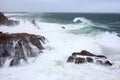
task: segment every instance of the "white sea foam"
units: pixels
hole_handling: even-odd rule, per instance
[[[78,21],[86,23],[92,22],[91,21],[83,17],[75,17],[73,20],[73,22],[78,22]]]
[[[73,20],[74,23],[79,22],[81,22],[77,25],[79,25],[79,28],[91,27],[96,26],[97,27],[91,20],[87,19],[84,17],[75,17]]]
[[[93,36],[77,35],[71,33],[67,33],[66,30],[64,30],[62,29],[60,24],[46,23],[41,22],[37,22],[39,28],[35,26],[28,21],[23,21],[22,19],[19,26],[9,27],[5,26],[1,26],[0,28],[0,31],[10,33],[22,33],[24,32],[34,34],[41,35],[45,36],[48,40],[49,41],[46,45],[46,47],[50,46],[50,49],[45,50],[43,51],[44,53],[39,56],[35,61],[25,66],[16,67],[8,68],[1,68],[0,71],[0,79],[3,80],[48,80],[107,80],[120,79],[119,74],[120,76],[120,69],[119,71],[120,65],[120,56],[117,56],[120,51],[120,45],[119,47],[120,39],[115,33],[108,33],[108,32],[101,34],[97,36]],[[98,65],[92,64],[86,63],[88,64],[78,64],[78,65],[71,63],[67,63],[66,61],[68,57],[73,53],[71,52],[79,52],[82,50],[87,50],[95,54],[103,54],[109,56],[109,59],[112,59],[115,64],[115,66],[113,67],[106,67]],[[66,27],[71,27],[70,25],[66,25]],[[68,30],[72,29],[74,28],[70,28]],[[111,58],[109,55],[109,54],[112,56]]]

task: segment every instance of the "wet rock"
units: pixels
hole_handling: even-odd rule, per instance
[[[80,52],[74,52],[73,51],[72,56],[77,57],[75,56],[81,55]]]
[[[75,60],[73,56],[70,56],[67,60],[67,62],[73,62]]]
[[[45,49],[43,45],[45,43],[45,39],[46,40],[44,36],[37,35],[24,33],[18,33],[10,34],[4,33],[0,33],[0,65],[3,66],[6,60],[6,58],[8,58],[12,59],[10,63],[10,66],[15,66],[21,63],[20,62],[21,59],[27,62],[28,61],[27,59],[31,57],[36,57],[41,53],[43,52],[41,51]]]
[[[72,56],[78,56],[76,55],[85,56],[95,56],[95,55],[85,50],[80,51],[82,52],[74,52],[73,51]]]
[[[106,60],[106,61],[101,60],[97,60],[96,63],[97,64],[103,65],[106,66],[112,66],[113,65],[110,61]]]
[[[32,44],[38,48],[41,49],[41,48],[44,49],[43,45],[42,47],[40,40],[39,42],[39,38],[35,38],[35,36],[31,36],[30,39],[29,39]]]
[[[79,57],[75,59],[75,64],[84,63],[85,62],[85,58],[81,58]]]
[[[65,29],[65,27],[63,26],[60,28]]]
[[[82,52],[73,52],[71,56],[67,59],[67,62],[74,62],[75,64],[86,63],[94,63],[95,61],[95,65],[96,64],[107,66],[105,65],[109,66],[112,66],[112,63],[109,61],[108,60],[106,56],[102,55],[96,55],[89,52],[85,50],[80,51]]]
[[[108,66],[112,66],[113,65],[110,61],[106,60],[108,61],[105,61],[104,65]]]
[[[82,50],[80,53],[80,55],[85,56],[97,56],[85,50]]]
[[[107,59],[107,57],[103,55],[97,55],[95,56],[99,58],[103,58]]]
[[[86,57],[86,61],[89,62],[93,62],[93,59],[90,57]]]
[[[3,33],[1,32],[0,32],[1,35]]]
[[[10,55],[7,50],[4,50],[4,52],[0,53],[0,57],[9,57]]]
[[[18,25],[19,23],[19,21],[9,20],[7,20],[9,19],[5,16],[4,15],[1,11],[0,14],[0,25],[4,25],[9,26]]]
[[[37,26],[36,22],[37,21],[33,20],[30,22],[35,26]]]
[[[16,58],[12,60],[11,61],[9,66],[18,66],[20,64],[20,60]]]

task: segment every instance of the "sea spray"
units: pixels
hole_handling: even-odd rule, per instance
[[[0,27],[0,31],[4,32],[13,33],[22,33],[24,32],[39,35],[41,34],[47,38],[48,42],[46,46],[50,46],[51,49],[44,50],[43,53],[45,54],[38,56],[40,57],[36,58],[34,62],[25,66],[16,67],[8,68],[4,68],[0,69],[0,78],[3,80],[10,80],[8,79],[17,80],[15,79],[22,80],[27,80],[25,79],[34,80],[32,79],[37,80],[41,79],[46,80],[105,80],[120,79],[119,77],[120,73],[119,68],[119,53],[118,53],[120,49],[118,44],[120,41],[119,42],[119,38],[116,34],[118,33],[112,33],[108,31],[110,30],[102,32],[96,35],[88,35],[93,33],[84,34],[78,33],[80,34],[75,34],[72,32],[68,33],[68,30],[71,30],[76,29],[81,27],[81,23],[77,24],[75,23],[67,24],[59,24],[56,22],[51,23],[49,22],[41,22],[38,20],[36,20],[38,25],[39,25],[40,29],[37,28],[31,24],[29,20],[25,19],[27,20],[24,24],[24,19],[21,18],[20,21],[21,19],[20,25],[13,27],[2,26]],[[113,62],[115,66],[111,67],[107,67],[89,63],[85,64],[81,64],[75,65],[77,64],[67,63],[66,61],[70,54],[74,52],[74,51],[78,52],[76,51],[80,52],[82,50],[86,50],[91,52],[95,54],[102,54],[108,56],[109,59]],[[61,29],[61,26],[63,25],[67,28],[65,30]],[[105,52],[109,50],[107,49],[114,50],[111,52]],[[75,16],[70,19],[71,23]],[[67,15],[72,15],[68,13],[64,18],[66,18]],[[108,49],[104,48],[104,46],[109,48]],[[88,19],[86,16],[84,17],[87,19]],[[102,50],[105,49],[106,51]],[[82,25],[83,27],[85,26],[83,25]],[[110,53],[110,57],[109,55]]]

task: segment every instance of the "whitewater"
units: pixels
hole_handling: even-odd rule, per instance
[[[20,23],[18,26],[9,27],[5,26],[0,26],[0,31],[4,32],[5,33],[27,33],[45,36],[47,40],[47,44],[43,44],[46,48],[41,55],[35,58],[29,60],[30,63],[24,63],[19,66],[15,67],[9,67],[5,65],[4,66],[3,68],[0,68],[0,80],[120,80],[120,47],[119,42],[120,44],[120,39],[117,35],[117,33],[113,32],[111,33],[107,31],[103,32],[97,31],[99,33],[94,34],[94,31],[91,36],[91,34],[85,34],[87,32],[84,32],[84,34],[73,34],[70,32],[74,32],[76,30],[83,29],[83,30],[87,28],[88,30],[88,25],[96,25],[92,23],[93,22],[82,17],[78,17],[74,19],[73,18],[73,22],[78,22],[80,21],[82,23],[72,24],[63,24],[51,23],[41,22],[36,20],[36,22],[37,26],[35,26],[28,20],[19,19]],[[98,65],[91,63],[76,64],[72,63],[68,63],[66,62],[69,56],[74,52],[79,52],[82,50],[86,50],[92,53],[97,54],[101,54],[107,56],[109,60],[113,62],[115,64],[114,65],[110,67],[108,66],[104,66]],[[65,29],[60,28],[64,25]],[[104,26],[100,26],[104,28],[106,27]],[[15,19],[17,18],[12,18]],[[77,27],[72,27],[75,26]]]

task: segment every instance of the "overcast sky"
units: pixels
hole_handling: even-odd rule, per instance
[[[25,12],[23,11],[28,12],[105,12],[120,13],[120,0],[0,0],[0,11],[7,11],[11,12],[9,11],[15,12],[13,11],[17,12],[21,12],[19,11]]]

